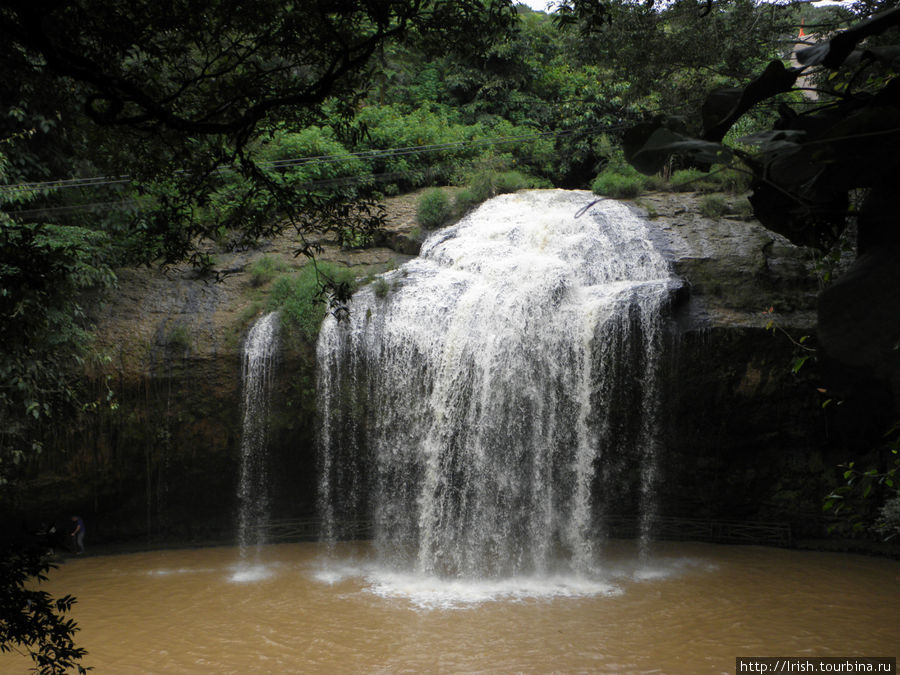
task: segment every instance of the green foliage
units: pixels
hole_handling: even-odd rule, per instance
[[[417,205],[417,221],[421,226],[429,229],[433,229],[446,224],[453,216],[450,200],[445,191],[438,189],[433,189],[425,192],[420,198]]]
[[[90,341],[90,322],[82,306],[86,295],[114,284],[115,276],[103,259],[102,252],[106,239],[104,235],[80,228],[45,225],[19,225],[0,212],[0,345],[0,381],[9,384],[0,388],[0,484],[6,481],[13,468],[41,449],[37,431],[43,421],[53,416],[55,411],[77,409],[79,401],[76,376],[88,353]]]
[[[768,59],[782,57],[780,40],[793,32],[794,16],[791,11],[772,11],[771,7],[744,0],[708,5],[690,0],[668,3],[635,3],[622,0],[605,0],[601,3],[568,0],[561,2],[555,17],[574,42],[572,49],[579,60],[601,64],[609,77],[627,81],[630,85],[622,94],[626,103],[658,113],[681,115],[697,110],[710,89],[737,85]]]
[[[815,362],[817,350],[813,345],[809,335],[804,335],[796,338],[779,324],[776,318],[776,311],[774,305],[763,312],[764,316],[768,317],[764,330],[770,331],[774,335],[779,335],[786,338],[793,346],[793,353],[791,367],[792,374],[797,375],[804,367],[809,362]],[[829,404],[831,400],[827,400],[823,405],[823,408]]]
[[[390,290],[390,285],[384,277],[384,276],[377,277],[373,283],[373,290],[374,294],[377,298],[382,299],[386,297]]]
[[[716,167],[708,173],[705,181],[715,186],[718,190],[735,194],[745,193],[749,189],[752,176],[751,172],[734,167],[726,166],[728,167]]]
[[[393,185],[401,191],[438,183],[447,183],[456,170],[467,161],[477,156],[484,149],[470,144],[484,135],[484,129],[479,125],[459,124],[450,108],[439,106],[434,109],[420,108],[407,113],[398,105],[384,106],[368,106],[359,113],[359,121],[368,128],[367,136],[355,147],[360,151],[375,152],[391,148],[407,148],[406,152],[377,154],[372,161],[372,170],[385,185]],[[426,146],[443,146],[439,153],[416,150]]]
[[[524,189],[533,189],[550,187],[545,179],[536,178],[515,170],[496,171],[489,169],[482,169],[469,175],[467,186],[458,192],[455,197],[454,206],[458,212],[462,213],[479,204],[497,195],[514,192]]]
[[[708,178],[708,173],[697,169],[681,169],[673,172],[669,181],[670,189],[676,192],[696,191],[703,192],[711,192],[716,190],[716,186]]]
[[[198,243],[233,231],[233,245],[245,246],[295,225],[303,232],[334,232],[351,246],[368,240],[358,232],[373,225],[372,164],[349,153],[366,148],[366,128],[353,119],[371,82],[373,61],[387,49],[415,46],[420,64],[425,53],[451,55],[463,46],[468,55],[478,59],[494,41],[512,32],[515,13],[509,3],[498,0],[346,3],[318,13],[301,4],[248,5],[231,1],[200,5],[179,0],[164,7],[146,0],[98,7],[84,0],[43,8],[41,21],[34,22],[26,5],[5,7],[0,27],[0,98],[8,108],[0,109],[0,143],[9,142],[13,182],[39,181],[69,176],[114,176],[115,180],[85,180],[74,190],[49,190],[35,207],[68,224],[78,221],[109,233],[129,262],[175,264],[186,259],[203,268],[211,264]],[[347,211],[348,200],[368,207]],[[312,253],[314,247],[302,244],[302,253]],[[19,222],[31,218],[20,211]]]
[[[494,196],[526,189],[540,189],[552,187],[549,181],[517,170],[507,170],[498,172],[480,172],[474,175],[469,185],[476,193]]]
[[[646,190],[647,180],[634,169],[630,170],[620,167],[606,169],[597,175],[591,186],[592,192],[605,196],[622,199],[630,199],[638,196]]]
[[[361,176],[371,171],[371,165],[361,158],[351,155],[345,145],[336,139],[333,129],[327,127],[311,126],[296,132],[278,131],[268,138],[262,140],[257,151],[258,162],[265,167],[270,177],[274,180],[282,179],[288,183],[308,183],[331,180],[346,176]],[[303,161],[326,157],[328,161]]]
[[[87,669],[81,665],[81,660],[86,654],[86,650],[75,646],[74,635],[78,630],[76,622],[67,617],[76,601],[72,596],[67,595],[54,599],[45,591],[34,589],[35,583],[47,581],[47,572],[56,566],[51,564],[39,546],[15,545],[5,541],[0,550],[0,617],[0,652],[25,650],[34,665],[33,670],[44,675],[62,675],[74,670],[83,674]]]
[[[654,172],[676,154],[698,164],[709,164],[730,156],[739,157],[753,176],[751,203],[761,224],[797,243],[827,251],[838,244],[849,223],[856,222],[861,251],[870,243],[892,238],[893,195],[900,170],[900,156],[894,150],[900,113],[896,91],[900,82],[896,76],[896,28],[900,23],[900,7],[885,10],[796,53],[801,67],[787,69],[780,58],[772,60],[740,87],[716,87],[694,111],[696,129],[702,121],[702,134],[687,132],[683,118],[660,118],[628,131],[628,157],[645,172]],[[764,130],[738,139],[742,147],[729,148],[721,143],[742,119],[765,106],[778,109],[778,119],[770,119]],[[795,91],[801,76],[819,82],[820,104],[808,107]],[[851,208],[858,194],[866,195],[859,209]],[[874,7],[860,5],[863,16]]]
[[[722,195],[716,194],[704,195],[700,203],[700,212],[704,217],[711,218],[718,218],[730,212],[730,207],[728,202]]]
[[[836,517],[829,530],[849,534],[873,534],[887,541],[900,535],[900,422],[885,434],[883,444],[879,449],[882,456],[881,466],[862,469],[853,461],[840,466],[843,483],[826,496],[822,510]]]
[[[314,342],[318,333],[320,325],[329,307],[329,299],[325,284],[340,285],[351,285],[350,292],[356,284],[352,272],[348,269],[325,263],[308,263],[297,273],[278,277],[272,284],[269,294],[268,307],[269,311],[280,310],[283,327],[288,330],[296,330],[303,340]]]
[[[259,287],[269,283],[279,274],[287,270],[288,266],[283,260],[269,256],[263,256],[254,262],[251,266],[249,271],[250,275],[250,282],[252,286]]]

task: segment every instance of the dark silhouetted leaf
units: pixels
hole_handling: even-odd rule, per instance
[[[863,21],[840,33],[830,40],[798,51],[796,55],[799,62],[805,66],[821,65],[827,68],[834,69],[839,68],[862,40],[867,37],[880,34],[889,28],[900,25],[900,8],[894,8]]]
[[[639,170],[643,170],[642,166],[662,168],[669,156],[677,154],[687,157],[700,164],[727,163],[731,158],[731,150],[720,144],[689,137],[672,131],[661,126],[653,132],[642,148],[635,153],[631,161]]]
[[[787,142],[794,144],[805,139],[807,134],[805,131],[797,130],[767,130],[741,137],[739,141],[744,144],[757,145],[764,147],[769,144],[781,142]]]
[[[704,103],[704,129],[703,138],[709,141],[720,142],[734,123],[754,105],[777,94],[790,91],[799,76],[800,69],[786,68],[781,61],[772,61],[761,74],[743,89],[738,97],[733,89],[722,89],[712,92],[707,100],[709,108]],[[731,109],[715,122],[714,116],[722,114],[729,102],[733,102]]]

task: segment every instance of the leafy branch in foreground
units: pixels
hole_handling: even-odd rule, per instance
[[[815,358],[816,348],[809,344],[810,336],[806,335],[796,338],[776,322],[774,315],[775,311],[773,306],[763,313],[770,317],[765,325],[765,329],[775,334],[779,334],[786,338],[794,346],[794,355],[791,367],[791,372],[796,375],[801,370],[808,360]]]
[[[43,675],[56,675],[76,670],[81,674],[91,669],[81,665],[81,660],[87,653],[85,649],[74,645],[74,635],[78,630],[76,622],[67,616],[76,601],[70,594],[54,599],[47,592],[31,588],[32,584],[46,581],[49,570],[55,568],[39,546],[21,547],[7,544],[0,551],[0,617],[0,652],[19,652],[30,657],[34,665],[33,670]]]
[[[895,407],[900,370],[897,354],[900,337],[900,285],[895,269],[900,255],[900,232],[896,217],[896,188],[900,181],[900,45],[896,44],[900,8],[895,7],[865,19],[845,30],[797,52],[798,66],[792,68],[774,60],[746,86],[714,90],[700,111],[703,133],[692,136],[683,120],[659,118],[637,126],[624,136],[625,158],[644,173],[656,172],[675,154],[699,166],[740,160],[752,174],[750,202],[760,223],[798,245],[809,246],[830,255],[850,238],[855,240],[856,258],[840,276],[821,290],[818,299],[817,356],[840,365],[848,379],[885,380],[894,384]],[[829,513],[852,514],[852,531],[896,532],[899,512],[896,490],[896,461],[860,471],[857,462],[842,466],[845,484],[833,491],[824,504]],[[761,104],[777,104],[779,116],[771,128],[739,139],[753,148],[729,147],[721,142],[738,121]],[[811,78],[821,95],[815,102],[792,99],[800,77]],[[897,454],[896,428],[889,452]],[[798,370],[806,359],[803,353],[795,364]],[[876,503],[888,497],[878,515]]]
[[[81,175],[86,169],[70,159],[83,156],[91,173],[127,179],[106,181],[138,209],[121,215],[116,228],[136,241],[132,250],[139,262],[174,264],[187,259],[201,266],[210,264],[197,245],[204,236],[215,239],[222,229],[237,229],[242,242],[268,236],[292,224],[306,232],[302,216],[323,209],[324,218],[332,218],[332,205],[281,181],[255,158],[253,148],[272,134],[326,124],[340,135],[360,132],[354,120],[379,55],[395,42],[415,43],[430,53],[460,49],[477,52],[514,28],[515,12],[508,0],[374,0],[364,3],[336,2],[301,3],[186,0],[100,4],[82,0],[65,3],[0,1],[0,99],[17,103],[15,120],[0,109],[0,141],[27,124],[49,131],[17,140],[9,152],[17,157],[15,183],[44,179],[35,173]],[[222,170],[238,174],[242,181],[212,218],[204,218],[217,192],[228,186]],[[52,196],[16,219],[51,213],[60,198]],[[340,194],[345,201],[361,196]]]
[[[862,470],[854,461],[840,466],[844,483],[836,488],[824,499],[823,510],[841,518],[839,522],[828,528],[832,531],[846,522],[853,533],[860,533],[868,529],[887,541],[900,535],[900,422],[885,435],[885,442],[882,447],[884,455],[882,467],[872,467]],[[877,515],[873,517],[868,513],[877,507]]]
[[[893,191],[900,168],[900,154],[896,150],[900,137],[900,81],[896,76],[897,45],[871,47],[859,46],[862,41],[900,26],[900,7],[869,18],[827,40],[797,52],[800,67],[785,67],[781,61],[773,61],[745,87],[716,89],[707,97],[701,112],[703,132],[699,137],[689,135],[682,120],[661,118],[633,127],[624,139],[626,159],[645,174],[659,171],[672,155],[680,155],[699,165],[726,163],[737,156],[753,174],[751,201],[756,217],[768,228],[785,236],[794,243],[828,250],[837,242],[849,222],[856,191],[866,191],[858,213],[861,251],[892,233],[885,215],[885,195]],[[721,144],[727,132],[755,106],[793,90],[799,78],[813,75],[818,70],[832,71],[826,82],[836,82],[828,100],[810,110],[799,112],[783,101],[778,108],[780,116],[772,129],[740,139],[756,147],[754,152]]]
[[[113,286],[116,278],[99,253],[106,240],[103,234],[80,228],[15,223],[0,211],[0,342],[4,346],[0,358],[0,487],[4,484],[15,467],[40,450],[39,427],[56,413],[76,408],[79,401],[76,382],[71,376],[81,365],[88,352],[90,323],[82,306],[83,297],[91,290]]]

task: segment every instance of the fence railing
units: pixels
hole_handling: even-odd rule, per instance
[[[656,517],[650,524],[651,538],[655,540],[696,541],[719,543],[765,545],[783,547],[790,547],[794,544],[789,523],[741,521],[727,521],[669,517]],[[263,537],[270,542],[299,541],[313,541],[320,538],[322,531],[322,520],[317,518],[272,520],[262,528]],[[639,518],[624,516],[608,516],[605,522],[608,535],[615,538],[637,538],[641,532]],[[335,529],[339,539],[372,539],[375,523],[370,520],[342,521]]]
[[[749,544],[790,547],[794,544],[789,523],[744,521],[727,521],[669,517],[656,517],[649,525],[651,540],[700,541],[718,543]],[[637,518],[629,517],[613,516],[606,519],[610,537],[635,538],[640,536],[640,525]]]

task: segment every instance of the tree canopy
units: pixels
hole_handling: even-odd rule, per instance
[[[798,66],[787,66],[775,59],[745,86],[712,90],[696,117],[702,118],[702,133],[693,136],[679,119],[661,117],[633,128],[626,139],[626,155],[641,171],[655,171],[675,153],[702,165],[739,159],[752,176],[750,201],[757,217],[768,228],[801,245],[813,247],[832,255],[848,235],[858,259],[846,275],[821,293],[819,307],[819,336],[827,354],[843,363],[888,380],[900,392],[900,361],[896,358],[900,332],[900,286],[893,271],[900,248],[900,230],[896,226],[894,195],[900,176],[900,89],[897,30],[900,25],[900,9],[891,7],[797,51]],[[742,138],[740,146],[721,143],[727,132],[755,107],[794,90],[801,76],[810,79],[821,96],[814,100],[780,100],[772,125]]]
[[[185,260],[212,272],[210,240],[241,247],[293,225],[301,237],[299,253],[314,254],[317,245],[306,235],[323,232],[351,246],[369,241],[383,219],[377,199],[388,192],[457,179],[479,165],[492,172],[516,168],[540,183],[583,188],[616,153],[612,141],[638,120],[656,120],[628,134],[626,148],[635,164],[653,171],[672,149],[706,163],[745,151],[728,147],[738,129],[760,130],[778,117],[772,107],[759,106],[773,86],[781,92],[794,86],[794,72],[780,65],[796,26],[797,12],[741,0],[711,4],[687,0],[662,6],[619,0],[562,3],[551,17],[501,0],[380,0],[364,3],[241,3],[225,0],[115,3],[0,0],[0,144],[3,304],[8,349],[4,362],[2,457],[24,457],[34,439],[30,430],[60,402],[74,399],[66,372],[77,366],[89,325],[80,298],[93,287],[114,284],[113,268],[126,264],[172,264]],[[802,200],[766,180],[757,182],[757,211],[767,225],[784,232],[800,223],[799,212],[811,212],[819,224],[792,238],[805,243],[839,234],[821,225],[842,197],[825,178],[836,170],[826,157],[815,186],[800,185]],[[823,143],[807,130],[790,128],[778,136],[755,138],[779,148],[779,162],[770,162],[766,145],[754,173],[774,172],[796,182],[809,178],[794,166],[809,156],[803,149],[789,156],[784,148]],[[860,105],[855,78],[838,102],[785,119],[808,120],[852,114],[863,125],[880,105]],[[871,135],[868,146],[890,164],[892,155]],[[847,175],[888,175],[872,166]],[[764,75],[746,88],[741,86],[769,62]],[[894,90],[887,80],[881,101]],[[891,52],[869,52],[885,61]]]
[[[474,54],[511,29],[515,15],[509,3],[496,0],[373,0],[363,3],[325,0],[317,3],[208,1],[74,2],[9,0],[0,2],[0,189],[0,491],[2,502],[5,482],[41,449],[41,425],[84,404],[77,391],[79,368],[87,355],[91,328],[84,302],[91,290],[114,283],[113,267],[128,264],[172,264],[188,259],[202,270],[213,266],[202,240],[233,236],[232,245],[244,245],[293,225],[299,233],[368,230],[380,223],[376,203],[360,190],[300,190],[262,149],[270,138],[327,125],[335,137],[358,138],[365,132],[352,121],[380,55],[390,44],[413,43],[424,53],[452,52],[461,44]],[[84,652],[71,643],[76,624],[64,616],[74,600],[25,590],[26,580],[40,579],[49,567],[42,553],[15,547],[0,551],[0,598],[5,609],[0,649],[23,648],[42,672],[61,672],[77,666]],[[312,253],[314,246],[303,243],[301,253]]]
[[[639,168],[655,172],[673,151],[703,165],[739,156],[754,177],[755,207],[764,224],[800,243],[828,247],[841,234],[852,206],[866,192],[859,214],[862,250],[874,248],[891,228],[865,225],[868,212],[881,219],[896,175],[896,45],[866,44],[896,24],[896,10],[810,49],[797,69],[782,64],[795,38],[798,10],[742,0],[719,2],[684,0],[664,5],[626,0],[566,0],[551,17],[501,0],[325,0],[315,3],[220,0],[121,1],[0,0],[0,344],[0,484],[40,449],[40,425],[58,410],[80,407],[77,373],[90,350],[89,294],[115,284],[116,266],[192,262],[203,273],[214,271],[209,241],[237,248],[294,226],[300,238],[298,254],[315,254],[314,234],[326,234],[347,245],[366,243],[383,220],[377,201],[385,194],[487,172],[519,171],[540,184],[582,188],[617,155],[614,141],[624,133],[628,157]],[[811,108],[790,93],[801,74],[820,67],[834,96]],[[733,142],[750,130],[755,152]],[[334,282],[338,300],[349,288]]]
[[[11,103],[0,137],[10,139],[11,179],[29,181],[42,172],[48,176],[93,174],[128,180],[106,182],[105,187],[127,192],[134,206],[122,227],[139,237],[129,251],[173,263],[195,253],[195,238],[237,225],[248,240],[271,233],[275,223],[303,218],[304,227],[332,225],[330,220],[348,215],[339,204],[294,191],[279,190],[256,162],[249,148],[254,142],[281,129],[301,129],[325,123],[348,135],[358,131],[349,124],[371,77],[374,60],[389,43],[411,41],[425,50],[453,51],[464,34],[466,49],[476,52],[512,26],[513,14],[509,4],[495,0],[455,2],[398,1],[297,3],[232,1],[140,3],[98,3],[85,0],[73,3],[45,2],[0,2],[0,62],[3,68],[2,99]],[[245,178],[241,191],[213,218],[203,219],[198,211],[221,186],[226,169]]]

